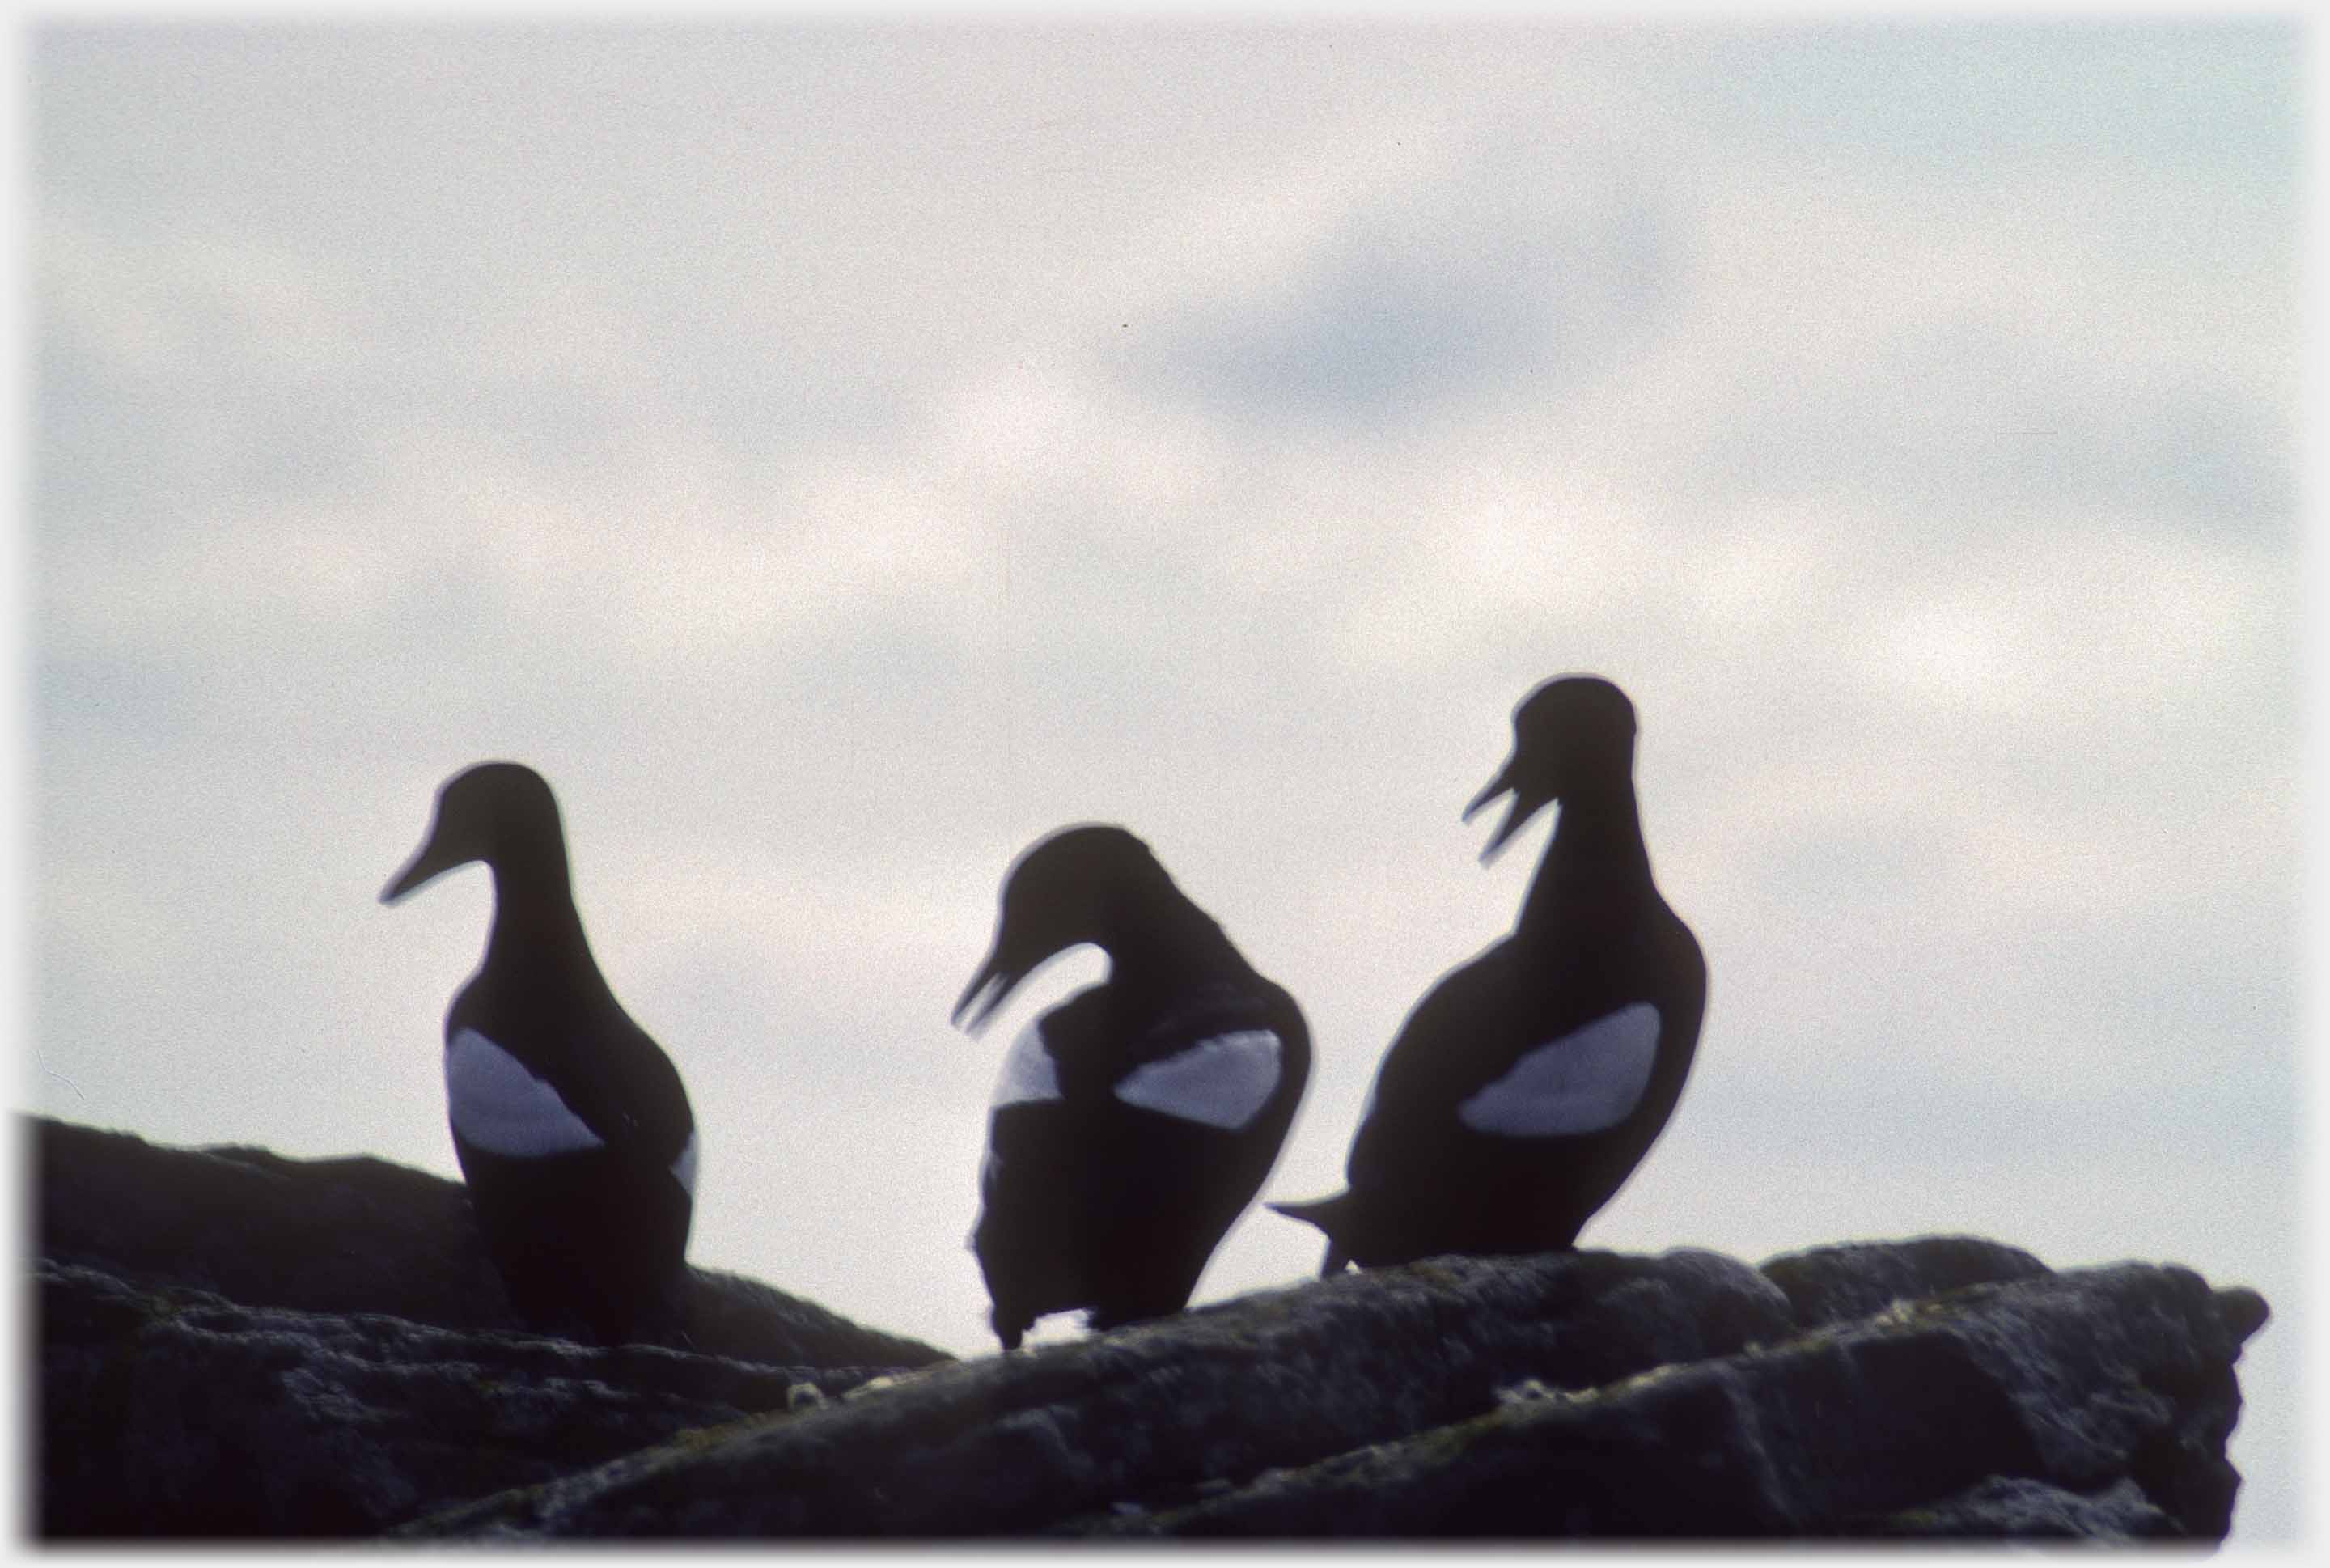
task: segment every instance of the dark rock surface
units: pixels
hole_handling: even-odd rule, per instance
[[[2125,1477],[2090,1497],[2038,1481],[1993,1476],[1961,1495],[1871,1521],[1869,1533],[1873,1536],[1909,1539],[2124,1540],[2174,1539],[2184,1535],[2176,1523],[2149,1500],[2137,1482]]]
[[[367,1535],[489,1489],[538,1484],[688,1431],[785,1407],[803,1384],[831,1396],[864,1383],[882,1369],[775,1367],[639,1345],[604,1350],[511,1332],[449,1330],[379,1314],[324,1315],[239,1305],[203,1290],[132,1286],[93,1269],[41,1259],[33,1267],[41,1337],[41,1532],[51,1536]]]
[[[870,1397],[741,1430],[715,1449],[663,1450],[520,1497],[494,1499],[430,1527],[450,1533],[612,1535],[735,1534],[830,1537],[1023,1535],[1132,1504],[1158,1508],[1218,1478],[1238,1478],[1442,1426],[1494,1405],[1498,1387],[1530,1375],[1584,1388],[1676,1361],[1722,1355],[1790,1329],[1780,1292],[1746,1265],[1699,1251],[1650,1258],[1589,1252],[1493,1262],[1454,1257],[1257,1295],[1081,1342],[927,1371]]]
[[[2216,1296],[2189,1270],[2123,1265],[1967,1288],[1734,1354],[1670,1366],[1590,1389],[1528,1388],[1484,1415],[1255,1483],[1164,1516],[1120,1517],[1094,1526],[1099,1533],[1219,1535],[1526,1536],[1757,1538],[1913,1534],[1921,1509],[1937,1535],[2083,1535],[2079,1523],[2123,1533],[2221,1538],[2229,1526],[2236,1478],[2221,1459],[2234,1409],[2230,1388],[2207,1388],[2240,1343]]]
[[[1856,1243],[1823,1247],[1771,1259],[1761,1270],[1782,1289],[1799,1325],[1813,1327],[1848,1321],[1880,1313],[1897,1300],[1915,1298],[1971,1285],[2032,1278],[2050,1272],[2037,1258],[2020,1249],[1973,1237],[1943,1236],[1886,1243]]]
[[[38,1122],[39,1528],[44,1535],[400,1535],[409,1538],[1518,1537],[2221,1540],[2239,1482],[2223,1452],[2240,1404],[2233,1364],[2267,1313],[2254,1291],[2212,1288],[2186,1269],[2134,1263],[2056,1273],[2017,1248],[1956,1236],[1823,1248],[1751,1266],[1704,1251],[1436,1259],[1274,1290],[1074,1343],[961,1364],[733,1276],[700,1275],[694,1345],[592,1349],[512,1330],[453,1184],[370,1160],[298,1162],[250,1150],[184,1151]]]
[[[382,1314],[451,1329],[515,1329],[519,1326],[487,1259],[461,1184],[368,1156],[301,1161],[248,1147],[168,1148],[128,1135],[31,1117],[36,1245],[40,1257],[98,1269],[129,1282],[192,1287],[244,1304],[312,1312]],[[694,1269],[687,1349],[782,1364],[921,1366],[949,1357],[919,1342],[863,1327],[816,1305],[733,1274]]]
[[[363,1535],[497,1487],[535,1484],[652,1443],[948,1358],[930,1345],[859,1326],[821,1307],[734,1275],[695,1269],[688,1347],[588,1348],[522,1332],[483,1253],[459,1184],[371,1158],[296,1161],[257,1149],[166,1149],[126,1135],[33,1118],[35,1318],[41,1359],[39,1530],[50,1537]]]

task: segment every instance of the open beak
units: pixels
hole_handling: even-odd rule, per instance
[[[1509,792],[1514,797],[1504,818],[1492,833],[1480,856],[1482,864],[1490,863],[1519,828],[1553,799],[1552,795],[1524,789],[1515,777],[1519,760],[1516,754],[1464,809],[1461,820],[1468,822],[1485,805]]]
[[[1015,972],[1004,963],[998,945],[965,989],[951,1014],[951,1021],[975,1035],[1024,977],[1024,971]]]

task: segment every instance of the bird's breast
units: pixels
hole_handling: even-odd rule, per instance
[[[558,1091],[507,1050],[474,1028],[461,1028],[448,1040],[444,1060],[450,1120],[457,1136],[487,1153],[513,1157],[539,1157],[601,1147],[605,1141],[570,1107]]]
[[[992,1110],[1020,1103],[1061,1099],[1062,1096],[1056,1065],[1047,1046],[1041,1018],[1021,1030],[1003,1060],[990,1102]]]

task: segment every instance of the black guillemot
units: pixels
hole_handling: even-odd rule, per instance
[[[487,1250],[520,1318],[531,1327],[610,1342],[685,1335],[686,1244],[691,1219],[699,1145],[688,1101],[677,1069],[619,1004],[593,960],[573,898],[558,807],[546,783],[529,767],[489,761],[458,773],[439,790],[434,818],[422,846],[380,895],[391,904],[449,870],[480,860],[492,871],[496,908],[482,965],[455,996],[444,1022],[444,1068],[452,1139]]]
[[[1322,1272],[1399,1263],[1438,1253],[1502,1254],[1570,1249],[1585,1222],[1612,1197],[1641,1161],[1673,1112],[1696,1050],[1707,978],[1698,941],[1656,890],[1641,831],[1632,773],[1635,723],[1632,703],[1610,681],[1573,675],[1541,684],[1513,712],[1514,750],[1502,770],[1464,811],[1465,819],[1508,792],[1512,804],[1482,854],[1484,861],[1545,804],[1561,803],[1555,831],[1511,935],[1440,980],[1415,1007],[1384,1058],[1347,1163],[1347,1191],[1321,1201],[1270,1206],[1320,1227],[1329,1238]]]
[[[974,1033],[1032,970],[1056,954],[1088,943],[1110,959],[1108,977],[1036,1018],[1008,1052],[993,1098],[980,1184],[982,1208],[971,1240],[993,1303],[990,1323],[1008,1351],[1041,1316],[1082,1307],[1094,1330],[1170,1314],[1185,1306],[1211,1252],[1261,1185],[1279,1151],[1310,1073],[1306,1022],[1290,994],[1253,970],[1216,922],[1181,892],[1144,842],[1118,826],[1075,825],[1044,838],[1018,859],[1004,884],[994,945],[953,1012]]]

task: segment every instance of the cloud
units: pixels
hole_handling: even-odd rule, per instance
[[[2138,27],[2098,28],[2089,19],[1810,27],[1714,35],[1696,64],[1706,73],[1688,100],[1721,136],[1784,142],[1795,151],[1880,161],[1909,178],[1982,177],[2072,163],[2134,167],[2148,177],[2202,170],[2213,180],[2288,180],[2295,173],[2294,119],[2300,91],[2294,24],[2280,17],[2191,22],[2155,16]]]
[[[2182,525],[2275,536],[2287,530],[2293,497],[2287,415],[2297,287],[2287,243],[2225,222],[2219,192],[2198,181],[2098,187],[2044,171],[1978,188],[1776,166],[1741,151],[1701,156],[1684,243],[1691,262],[1674,318],[1619,375],[1596,386],[1589,409],[1634,467],[1657,461],[1697,510],[1770,498],[1873,500],[1898,514],[1915,508],[1954,528],[2013,529],[2042,509],[2107,508],[2165,515]]]
[[[1502,138],[1408,172],[1398,188],[1374,194],[1331,218],[1266,279],[1205,293],[1160,315],[1132,356],[1132,374],[1149,387],[1198,400],[1220,416],[1371,429],[1412,423],[1452,399],[1472,399],[1528,379],[1533,397],[1558,399],[1588,383],[1659,324],[1679,285],[1679,242],[1657,186],[1623,149],[1551,131],[1522,142]]]

